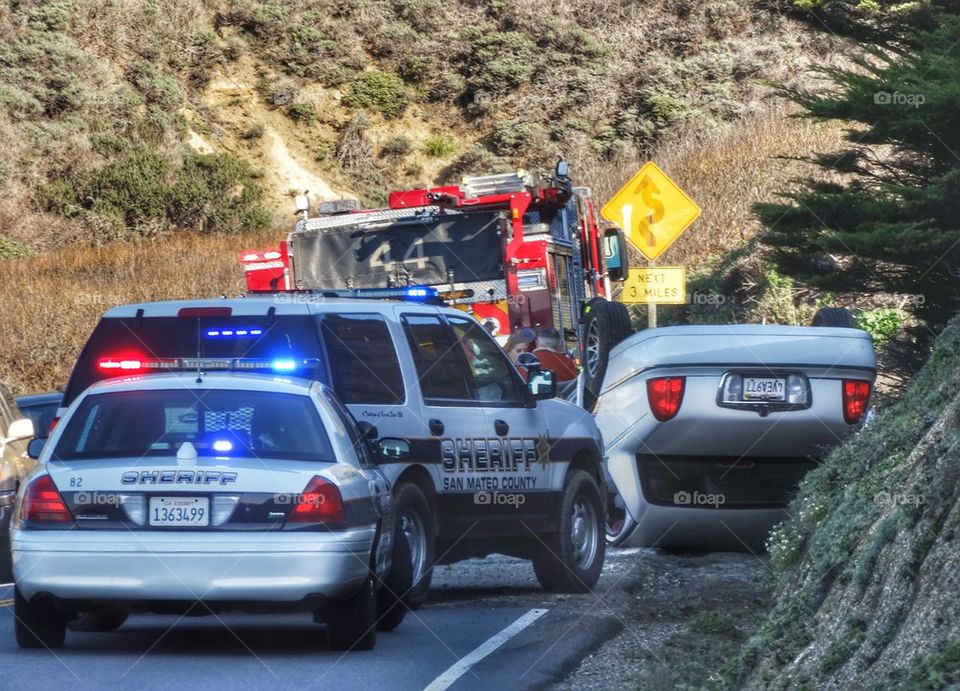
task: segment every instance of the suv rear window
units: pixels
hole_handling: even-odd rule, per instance
[[[185,317],[104,318],[100,321],[82,351],[69,380],[62,405],[67,406],[87,388],[108,375],[98,369],[98,361],[102,358],[190,358],[194,357],[267,358],[323,358],[315,319],[308,315],[277,315],[273,317],[265,316]],[[298,376],[322,380],[322,372],[315,369],[308,372],[296,372]]]
[[[405,396],[402,375],[395,347],[385,320],[380,315],[338,314],[327,314],[322,319],[322,331],[334,390],[345,404],[370,404],[399,405],[404,402]]]
[[[52,460],[71,460],[175,456],[181,445],[188,442],[193,445],[199,456],[212,456],[333,462],[334,457],[327,433],[312,401],[306,396],[280,393],[225,390],[206,391],[201,394],[183,390],[157,390],[98,394],[87,397],[71,418],[53,453]]]

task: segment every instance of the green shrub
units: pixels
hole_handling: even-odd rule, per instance
[[[856,316],[857,323],[860,328],[870,333],[876,345],[881,345],[895,336],[903,326],[904,316],[899,309],[879,308],[877,309],[863,311]]]
[[[173,184],[168,193],[168,219],[176,226],[209,232],[230,233],[244,230],[267,227],[271,220],[269,213],[261,205],[263,192],[254,179],[252,169],[244,162],[229,154],[213,154],[205,155],[193,153],[186,156]]]
[[[446,158],[456,153],[458,148],[455,142],[448,137],[442,134],[434,134],[427,138],[423,145],[423,152],[428,156],[439,158]]]
[[[381,157],[390,158],[398,158],[407,155],[412,149],[412,142],[408,137],[401,135],[387,140],[382,147],[380,151]]]
[[[287,114],[294,121],[306,124],[313,124],[317,119],[317,114],[315,106],[311,103],[305,102],[295,102],[288,107]]]
[[[133,227],[145,220],[163,218],[166,213],[166,180],[171,171],[170,163],[162,154],[141,148],[129,152],[99,170],[81,175],[77,185],[77,197],[85,207],[101,215],[114,215],[122,218],[127,226]]]
[[[502,156],[525,157],[545,148],[547,141],[546,131],[537,123],[518,120],[505,120],[495,125],[491,138],[491,144],[494,152]]]
[[[172,77],[159,71],[155,65],[145,60],[137,60],[130,66],[127,76],[129,81],[142,93],[148,104],[154,104],[166,111],[174,110],[185,100],[185,93],[176,80]]]
[[[8,238],[0,233],[0,260],[23,258],[32,255],[31,250],[26,246]]]
[[[359,107],[377,111],[387,118],[396,118],[403,114],[408,104],[408,96],[402,80],[394,74],[377,71],[371,71],[363,74],[352,83],[350,90],[343,98],[344,104],[350,107]]]
[[[167,156],[142,147],[130,148],[100,169],[49,182],[38,189],[38,200],[41,208],[69,217],[81,217],[93,227],[105,229],[100,235],[105,238],[122,237],[126,228],[142,234],[168,226],[212,232],[226,233],[265,227],[271,222],[270,214],[261,206],[262,190],[255,181],[253,172],[247,164],[229,154],[204,155],[189,151],[177,167]]]
[[[513,31],[486,33],[481,33],[474,31],[471,54],[467,67],[468,85],[473,94],[480,93],[494,95],[503,94],[530,80],[537,66],[534,57],[537,53],[536,46],[531,39],[519,32]]]

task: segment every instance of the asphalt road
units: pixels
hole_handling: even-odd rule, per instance
[[[387,689],[509,689],[542,688],[560,681],[588,655],[620,631],[624,623],[617,602],[646,556],[646,551],[612,552],[594,594],[552,596],[540,592],[528,563],[498,556],[437,568],[430,603],[408,617],[395,632],[379,634],[375,651],[342,653],[327,649],[323,625],[313,624],[309,615],[257,615],[235,614],[190,618],[149,615],[132,616],[123,627],[112,633],[68,633],[65,648],[56,652],[18,650],[13,633],[12,586],[0,587],[0,687],[14,689],[101,689],[105,686],[144,689],[380,688]]]

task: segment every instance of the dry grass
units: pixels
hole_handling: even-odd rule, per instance
[[[236,259],[242,250],[275,244],[281,231],[231,236],[205,236],[184,234],[136,243],[119,243],[98,247],[83,245],[68,247],[27,259],[2,262],[3,271],[0,275],[0,313],[3,317],[3,327],[0,331],[0,384],[19,394],[63,388],[77,354],[102,313],[114,305],[141,301],[243,294],[245,287],[242,269]]]

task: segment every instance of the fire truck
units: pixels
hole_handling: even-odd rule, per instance
[[[543,178],[523,171],[463,178],[462,184],[391,192],[387,208],[360,209],[353,199],[321,203],[313,216],[306,197],[297,197],[298,222],[278,247],[241,254],[249,293],[303,292],[329,296],[380,297],[416,297],[439,300],[469,312],[496,335],[505,336],[525,328],[538,332],[549,327],[560,333],[566,351],[581,359],[584,400],[590,406],[603,381],[608,350],[632,332],[626,305],[612,299],[627,271],[627,251],[622,231],[615,227],[601,228],[589,188],[573,186],[567,162],[559,161],[552,175]]]

